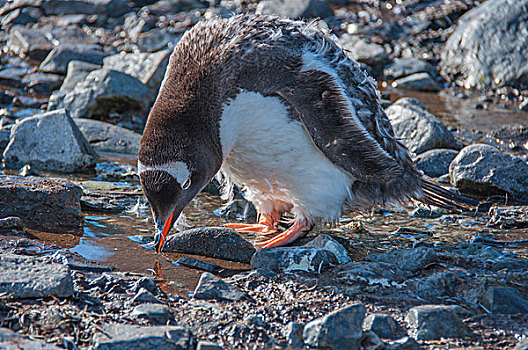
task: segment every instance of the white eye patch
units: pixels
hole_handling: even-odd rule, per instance
[[[184,162],[179,161],[169,162],[164,164],[149,166],[145,165],[138,160],[138,173],[140,174],[148,170],[154,170],[166,172],[168,174],[172,177],[182,186],[183,184],[190,185],[190,172],[187,166]],[[186,186],[185,190],[187,188],[190,186]]]

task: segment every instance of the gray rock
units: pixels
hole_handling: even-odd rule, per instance
[[[182,327],[172,326],[162,326],[150,327],[119,324],[107,324],[102,327],[103,332],[99,332],[94,335],[94,350],[120,350],[124,349],[137,350],[157,350],[161,349],[190,350],[194,348],[195,343],[192,335],[190,331]]]
[[[215,214],[227,220],[242,220],[246,222],[257,222],[257,212],[253,204],[249,201],[243,198],[235,198],[219,209],[215,210]]]
[[[323,0],[264,0],[259,2],[256,12],[258,14],[282,16],[280,17],[298,18],[317,17],[324,18],[329,17],[334,15],[332,9],[328,6],[327,1]]]
[[[24,83],[22,81],[29,71],[28,67],[10,67],[0,70],[0,85],[7,86],[15,88],[20,88],[24,87]]]
[[[0,255],[0,269],[2,272],[0,275],[0,294],[5,293],[14,298],[34,298],[50,296],[63,297],[69,297],[73,295],[73,283],[69,268],[61,264],[53,263],[47,258],[40,258],[8,254]]]
[[[157,288],[158,288],[155,282],[151,279],[147,277],[142,277],[136,281],[132,287],[132,290],[137,291],[138,291],[142,288],[143,288],[152,293],[156,292]]]
[[[197,346],[196,350],[221,350],[224,349],[220,346],[216,344],[204,341],[199,341]]]
[[[408,76],[418,73],[428,73],[432,76],[434,73],[434,69],[432,65],[425,61],[419,59],[413,58],[396,58],[393,63],[387,66],[384,70],[384,76],[388,79],[394,80]]]
[[[232,229],[213,227],[201,227],[177,233],[168,237],[163,251],[172,252],[185,253],[233,261],[248,263],[255,252],[256,251],[252,244],[245,240]]]
[[[81,118],[76,118],[74,121],[88,141],[97,152],[107,152],[137,155],[139,151],[139,146],[141,138],[141,135],[131,130],[122,127],[96,120]]]
[[[307,247],[281,247],[277,248],[265,248],[256,252],[251,259],[251,268],[254,269],[262,268],[276,272],[282,271],[287,272],[298,271],[317,272],[321,269],[338,263],[337,258],[330,251],[319,248]]]
[[[353,283],[362,282],[371,285],[376,284],[380,284],[388,286],[393,282],[400,282],[409,277],[410,273],[407,271],[399,269],[400,266],[396,263],[374,262],[361,261],[359,262],[353,262],[340,266],[340,272],[338,273],[338,277],[348,283]],[[369,255],[370,258],[375,258],[375,255]]]
[[[114,162],[101,162],[96,165],[95,170],[98,177],[99,178],[106,181],[111,180],[138,182],[139,180],[139,176],[137,172],[137,168],[132,165]]]
[[[339,44],[346,50],[349,57],[357,61],[372,67],[379,67],[386,63],[389,56],[383,46],[373,43],[366,42],[366,41],[355,35],[345,34],[339,38]]]
[[[301,324],[297,322],[289,322],[286,326],[284,330],[284,335],[288,344],[294,348],[300,348],[302,347],[304,343],[303,336],[303,332],[304,326]]]
[[[104,272],[112,271],[115,267],[94,261],[88,260],[76,253],[65,249],[56,252],[50,257],[51,261],[62,264],[69,267],[72,270],[87,272],[101,273]]]
[[[395,135],[402,140],[410,151],[419,154],[432,149],[439,148],[460,149],[461,145],[447,129],[441,121],[429,112],[421,103],[414,99],[410,98],[401,98],[385,110],[393,127]]]
[[[114,17],[118,17],[130,11],[130,9],[126,0],[63,0],[59,1],[55,0],[42,0],[41,8],[46,16],[57,15],[80,14],[85,14],[89,15],[98,14]]]
[[[390,339],[397,339],[399,335],[405,332],[402,327],[398,325],[396,321],[389,315],[375,314],[371,314],[366,317],[363,324],[363,328],[368,331],[372,331],[376,334],[381,338]]]
[[[47,37],[45,32],[39,29],[20,26],[13,26],[9,32],[9,38],[7,42],[7,47],[17,55],[24,55],[37,61],[42,61],[54,47],[52,41]]]
[[[154,3],[144,7],[147,12],[155,16],[167,15],[167,13],[174,13],[188,11],[195,9],[207,7],[203,1],[197,0],[161,0]]]
[[[37,340],[26,338],[18,334],[7,328],[0,327],[0,348],[4,350],[57,350],[62,349],[52,344],[44,342]]]
[[[486,290],[480,301],[483,306],[494,314],[520,314],[518,313],[528,314],[528,301],[522,297],[516,289],[509,287],[505,287],[490,286]]]
[[[103,120],[111,120],[125,115],[130,117],[137,116],[145,117],[149,101],[147,87],[135,78],[124,73],[106,69],[100,69],[90,72],[82,82],[76,84],[75,88],[66,94],[60,103],[50,102],[48,106],[48,110],[54,110],[60,108],[66,108],[69,112],[71,116],[75,118],[84,117]]]
[[[149,324],[156,325],[163,325],[167,324],[171,320],[173,320],[173,316],[168,306],[162,304],[156,303],[145,303],[135,306],[130,314],[131,317],[147,319]]]
[[[144,52],[155,52],[169,48],[173,48],[182,37],[182,33],[174,33],[170,31],[166,28],[156,28],[139,34],[137,40],[136,45],[139,51]]]
[[[438,260],[438,255],[434,249],[425,247],[416,247],[418,248],[413,248],[397,250],[381,253],[368,254],[366,258],[367,261],[382,262],[396,266],[400,269],[414,272],[429,264]]]
[[[201,277],[193,293],[193,298],[197,299],[208,300],[214,299],[224,301],[239,301],[244,297],[244,293],[236,287],[229,284],[222,280],[207,272],[204,272]]]
[[[32,7],[28,7],[26,8],[19,8],[12,11],[2,18],[0,24],[5,28],[12,25],[26,25],[32,23],[37,23],[42,14],[38,8]]]
[[[434,300],[435,298],[439,298],[447,296],[455,296],[455,291],[457,284],[458,286],[463,279],[461,274],[450,272],[436,272],[426,277],[410,279],[405,282],[407,288],[420,297],[426,300]]]
[[[103,58],[108,55],[101,51],[99,47],[95,45],[71,44],[61,44],[53,49],[46,58],[39,66],[39,70],[43,72],[62,74],[66,74],[69,62],[74,60],[78,61],[82,61],[98,65],[103,64]]]
[[[361,349],[364,350],[373,350],[384,349],[385,345],[378,335],[372,331],[364,331],[362,337],[360,341]]]
[[[442,216],[442,209],[435,207],[431,207],[427,208],[423,207],[418,207],[409,213],[409,216],[419,218],[438,218]]]
[[[413,337],[418,340],[434,340],[442,338],[455,338],[467,336],[470,332],[466,325],[458,317],[453,308],[445,305],[422,305],[410,309],[406,317],[407,322],[412,330]]]
[[[366,311],[365,305],[360,304],[356,304],[336,310],[325,316],[312,321],[305,326],[303,334],[305,342],[308,346],[315,347],[326,347],[335,350],[351,350],[360,349],[360,341],[362,337],[362,326]]]
[[[453,159],[458,155],[458,151],[453,150],[449,149],[433,149],[420,154],[414,159],[415,166],[420,170],[424,172],[424,174],[430,177],[438,177],[445,174],[449,173],[449,166]]]
[[[67,66],[66,76],[60,88],[60,90],[64,95],[71,90],[75,88],[76,84],[83,81],[87,77],[89,73],[97,69],[101,68],[101,66],[97,64],[92,63],[78,60],[70,60]]]
[[[440,87],[436,81],[427,73],[417,73],[401,78],[394,80],[391,85],[395,88],[410,90],[432,92],[436,92],[440,91]]]
[[[80,199],[82,192],[80,187],[64,180],[52,180],[43,178],[0,175],[0,217],[17,216],[21,218],[25,226],[32,229],[49,232],[68,233],[78,233],[83,219],[80,206]]]
[[[519,342],[514,349],[515,350],[528,350],[528,337],[524,336]]]
[[[353,261],[349,256],[347,251],[342,245],[329,235],[323,234],[319,234],[316,238],[306,244],[305,243],[305,247],[311,247],[320,248],[328,251],[332,253],[337,259],[339,264],[343,264],[348,263]]]
[[[178,259],[175,263],[184,266],[202,270],[212,273],[217,273],[219,272],[224,269],[220,266],[216,264],[197,259],[193,258],[185,257],[183,257]]]
[[[9,142],[11,130],[7,128],[3,128],[1,129],[0,130],[0,153],[4,154],[3,153],[4,151]]]
[[[518,34],[528,31],[528,0],[489,0],[467,12],[459,19],[456,29],[448,39],[441,57],[442,73],[450,78],[462,74],[461,84],[467,88],[475,87],[480,88],[513,84],[519,85],[528,83],[528,36]]]
[[[23,230],[24,226],[20,217],[15,216],[12,216],[8,217],[0,218],[0,230]]]
[[[146,289],[144,288],[140,288],[136,294],[131,300],[131,304],[149,303],[152,304],[160,304],[161,302],[160,300],[156,298],[153,294]]]
[[[408,337],[405,337],[398,340],[391,342],[386,345],[385,350],[419,350],[423,348],[412,338]]]
[[[166,70],[171,52],[169,49],[154,53],[122,53],[109,56],[104,59],[104,64],[103,68],[111,69],[125,73],[136,78],[147,86],[151,100],[153,102],[158,92]]]
[[[523,202],[528,202],[528,163],[522,158],[503,153],[498,148],[483,144],[474,144],[463,148],[450,165],[450,171],[451,183],[462,191],[486,195],[501,194],[507,193],[511,197],[516,200]]]
[[[55,74],[33,73],[25,75],[21,82],[26,86],[26,88],[29,92],[40,95],[44,95],[48,96],[55,90],[60,87],[63,77]]]
[[[58,110],[26,118],[14,126],[11,131],[10,140],[3,154],[6,167],[11,168],[19,168],[27,164],[36,169],[64,172],[68,173],[90,169],[95,165],[95,152],[66,111]]]

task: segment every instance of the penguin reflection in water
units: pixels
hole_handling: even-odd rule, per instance
[[[208,183],[217,173],[243,190],[246,198],[254,204],[260,215],[259,222],[254,224],[233,223],[224,225],[238,231],[266,235],[267,240],[260,243],[260,247],[275,247],[293,242],[316,223],[336,223],[344,210],[360,210],[378,206],[405,202],[414,199],[430,204],[455,209],[475,204],[472,200],[453,194],[425,178],[416,169],[405,146],[395,137],[391,125],[382,108],[374,83],[361,69],[332,39],[310,24],[267,16],[240,15],[229,18],[217,18],[201,21],[185,34],[174,49],[158,96],[149,115],[141,142],[138,160],[138,169],[144,192],[151,205],[156,226],[155,245],[160,252],[168,232],[184,208]],[[278,225],[284,212],[292,213],[291,227],[278,234]]]

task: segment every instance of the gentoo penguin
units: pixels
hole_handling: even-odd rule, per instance
[[[144,192],[151,206],[156,227],[155,244],[161,250],[168,232],[184,208],[218,172],[242,189],[246,198],[254,204],[261,217],[257,224],[226,224],[238,231],[268,234],[275,233],[282,214],[289,211],[294,217],[288,229],[263,243],[261,247],[273,247],[291,243],[316,223],[335,223],[344,210],[357,210],[416,199],[427,203],[454,208],[465,204],[474,205],[473,201],[454,194],[424,178],[414,165],[407,149],[394,135],[391,125],[382,108],[374,82],[367,76],[356,62],[349,58],[330,36],[324,34],[313,24],[267,16],[246,15],[227,18],[215,18],[202,21],[186,32],[174,49],[157,98],[150,112],[141,142],[138,160],[138,170]]]

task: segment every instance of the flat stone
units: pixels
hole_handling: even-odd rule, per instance
[[[101,50],[98,46],[94,45],[72,44],[68,44],[64,43],[54,48],[40,65],[39,70],[43,72],[62,74],[66,74],[69,62],[73,60],[82,61],[98,65],[103,64],[103,58],[108,55]]]
[[[470,332],[468,328],[459,318],[452,307],[444,305],[422,305],[410,309],[406,317],[406,319],[412,331],[414,338],[418,340],[435,340],[443,338],[456,338],[468,336]]]
[[[257,269],[262,268],[276,272],[282,271],[287,272],[299,271],[314,272],[318,272],[322,269],[338,263],[337,259],[334,254],[325,249],[310,247],[280,247],[278,248],[265,248],[256,252],[251,259],[251,269]]]
[[[145,32],[139,34],[136,41],[136,45],[141,52],[159,52],[157,51],[173,48],[182,37],[182,33],[174,33],[170,31],[166,28],[155,28]]]
[[[141,138],[140,134],[128,129],[115,125],[92,119],[76,118],[74,121],[88,141],[97,152],[107,152],[137,155],[139,151],[139,147]]]
[[[487,309],[494,314],[528,314],[528,300],[527,300],[521,296],[517,289],[510,287],[505,287],[490,286],[486,290],[481,299],[481,304]]]
[[[19,168],[29,163],[35,169],[63,172],[68,173],[87,170],[95,166],[95,152],[71,118],[65,110],[58,110],[26,118],[14,126],[11,131],[10,141],[3,153],[6,167],[11,168]]]
[[[289,345],[294,348],[302,348],[304,343],[303,334],[304,327],[301,323],[295,322],[289,322],[286,326],[284,330],[284,335],[288,344]]]
[[[345,34],[339,38],[339,44],[345,49],[348,56],[352,59],[372,67],[382,66],[388,59],[389,55],[385,49],[380,45],[374,43],[370,43],[355,35]]]
[[[71,275],[69,269],[65,265],[50,262],[49,259],[15,255],[9,254],[0,255],[0,269],[2,272],[0,275],[0,294],[5,293],[14,298],[33,298],[53,296],[58,297],[69,297],[73,295],[73,284]]]
[[[173,316],[168,306],[158,303],[143,303],[134,307],[130,314],[131,318],[132,317],[148,319],[149,324],[156,325],[163,325],[167,324],[171,320],[173,320]]]
[[[113,266],[94,261],[88,260],[76,253],[68,250],[59,250],[50,257],[51,261],[62,264],[69,267],[72,270],[87,272],[100,273],[114,270]]]
[[[325,18],[335,15],[325,0],[290,0],[286,1],[280,0],[264,0],[259,2],[256,12],[257,14],[270,15],[292,18],[303,18],[316,17]]]
[[[390,339],[397,339],[400,334],[404,334],[405,332],[401,326],[389,315],[375,314],[371,314],[366,317],[363,324],[363,328],[368,331],[372,331],[376,334],[381,338]]]
[[[220,346],[216,344],[209,342],[203,341],[199,341],[197,346],[196,350],[221,350],[224,349]]]
[[[425,277],[409,279],[405,282],[408,289],[423,299],[434,301],[438,298],[449,296],[453,297],[456,296],[456,287],[464,282],[468,282],[462,273],[446,272],[437,272]]]
[[[419,350],[423,348],[412,338],[408,337],[407,337],[405,337],[398,340],[386,344],[385,350]]]
[[[52,180],[44,178],[0,175],[0,217],[17,216],[21,218],[24,225],[28,228],[49,232],[68,233],[79,233],[83,217],[80,206],[80,198],[83,190],[78,186],[63,180]]]
[[[175,263],[175,264],[193,268],[203,270],[212,273],[217,273],[224,269],[219,265],[193,258],[183,257],[178,259]]]
[[[527,36],[518,34],[528,32],[528,0],[496,0],[494,1],[487,1],[465,13],[458,21],[456,29],[446,42],[441,58],[442,74],[451,79],[456,79],[461,75],[460,84],[467,88],[476,87],[480,89],[505,85],[520,86],[528,82],[528,45]]]
[[[419,154],[429,150],[437,148],[460,149],[462,145],[457,141],[440,120],[430,113],[427,110],[420,102],[412,98],[402,98],[387,108],[386,113],[392,125],[396,137],[401,139],[410,151]]]
[[[348,283],[366,283],[370,285],[381,284],[381,285],[390,286],[394,282],[401,282],[410,276],[409,271],[401,270],[397,264],[393,263],[377,262],[360,261],[358,262],[352,262],[339,266],[338,277]]]
[[[328,251],[332,253],[337,259],[339,264],[343,264],[348,263],[353,261],[349,256],[347,251],[342,245],[329,235],[323,234],[319,234],[316,238],[306,244],[305,243],[305,247],[311,247],[320,248]]]
[[[4,350],[57,350],[62,349],[52,344],[43,342],[38,340],[30,339],[18,334],[7,328],[0,327],[0,348]]]
[[[114,17],[118,17],[130,11],[130,9],[126,0],[63,0],[59,1],[55,0],[42,0],[41,8],[46,16],[55,15],[82,14],[89,14],[87,15],[99,14]]]
[[[35,28],[30,28],[18,25],[17,26],[13,26],[9,32],[9,38],[6,46],[16,54],[25,56],[38,61],[44,60],[45,58],[54,47],[54,46],[50,39],[45,35],[46,33],[39,29]]]
[[[22,80],[22,82],[26,87],[26,89],[32,93],[44,96],[48,96],[55,90],[61,86],[62,81],[63,77],[55,74],[37,73],[39,72],[27,74]]]
[[[29,73],[29,69],[26,67],[10,67],[0,70],[0,85],[16,88],[21,88],[25,86],[22,81],[27,74]]]
[[[222,280],[207,272],[204,272],[201,276],[200,280],[198,284],[193,293],[193,298],[198,299],[209,300],[213,299],[225,301],[239,301],[244,297],[244,293],[236,287],[229,284]]]
[[[383,70],[385,78],[389,79],[394,80],[415,74],[416,73],[428,73],[433,76],[434,72],[434,69],[432,65],[425,61],[419,59],[413,58],[396,58],[393,63],[392,63]]]
[[[94,350],[116,350],[129,349],[133,350],[137,349],[148,350],[170,349],[179,350],[193,350],[195,342],[190,331],[182,327],[172,326],[162,326],[150,327],[119,324],[106,324],[101,327],[104,332],[96,333],[94,337]]]
[[[12,25],[25,25],[38,22],[38,20],[42,14],[38,8],[32,7],[28,7],[26,8],[19,8],[12,11],[2,18],[0,24],[5,28]]]
[[[468,146],[461,150],[450,166],[450,171],[451,183],[462,191],[484,195],[503,194],[507,193],[510,198],[524,203],[528,203],[528,162],[521,158],[501,152],[498,148],[483,144],[474,144]]]
[[[256,250],[253,245],[244,239],[234,230],[220,227],[201,227],[177,233],[168,237],[163,251],[192,254],[238,262],[249,263]]]
[[[428,73],[417,73],[401,78],[397,79],[392,82],[392,87],[401,89],[418,91],[433,92],[437,92],[441,89],[436,80],[431,77]]]
[[[438,256],[434,249],[425,247],[418,247],[416,248],[412,248],[397,250],[381,253],[368,254],[365,259],[368,261],[381,262],[389,264],[398,268],[399,269],[415,272],[427,265],[438,260]]]
[[[144,288],[140,288],[134,297],[132,298],[131,303],[134,304],[144,303],[159,304],[162,302],[154,296],[151,292]]]
[[[76,84],[83,81],[87,77],[89,73],[102,67],[98,64],[96,64],[84,61],[78,60],[70,60],[67,66],[66,76],[60,88],[60,91],[65,94],[71,90],[75,88]]]
[[[9,216],[11,217],[0,218],[0,230],[23,230],[24,226],[20,217],[14,216]]]
[[[109,56],[104,59],[104,68],[122,72],[136,78],[147,86],[151,100],[153,102],[158,92],[166,70],[171,52],[170,50],[163,50],[155,53],[122,53]]]
[[[453,159],[458,155],[458,151],[450,149],[433,149],[422,153],[415,157],[414,162],[418,169],[424,172],[424,174],[430,177],[438,177],[445,174],[449,173],[449,166]]]
[[[365,305],[360,304],[348,306],[332,312],[325,316],[310,322],[305,326],[303,334],[306,345],[313,347],[330,348],[334,350],[360,350],[360,341],[362,337],[362,326],[366,311]]]

